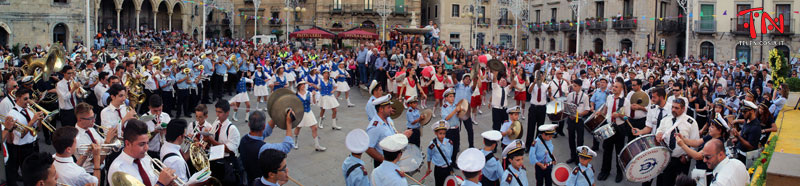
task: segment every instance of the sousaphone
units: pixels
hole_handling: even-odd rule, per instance
[[[274,96],[275,97],[271,105],[267,105],[269,106],[268,112],[270,117],[279,128],[286,130],[285,123],[287,119],[292,119],[292,127],[297,127],[304,115],[304,107],[302,102],[293,92],[289,91],[290,92],[280,91],[282,92],[277,92],[271,95],[268,101]],[[289,110],[290,108],[294,113],[291,118],[286,118],[286,114]]]

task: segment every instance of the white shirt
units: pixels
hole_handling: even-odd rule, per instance
[[[58,96],[59,109],[64,110],[72,110],[74,107],[73,103],[76,104],[78,103],[77,100],[73,100],[75,96],[70,92],[69,87],[69,81],[65,79],[62,79],[57,83],[56,88]]]
[[[674,143],[670,141],[671,135],[673,130],[677,129],[681,135],[688,139],[700,139],[699,129],[697,123],[694,119],[690,117],[685,114],[682,114],[676,118],[676,123],[673,124],[673,120],[674,116],[672,116],[662,119],[660,126],[657,130],[657,134],[661,133],[664,143],[667,144]],[[687,153],[676,145],[672,152],[672,157],[678,157]]]
[[[636,110],[634,115],[631,114],[631,99],[634,92],[635,91],[630,91],[627,95],[623,106],[625,115],[628,116],[633,116],[632,119],[638,119],[645,118],[647,114],[647,112],[642,110]],[[648,94],[648,100],[650,100]]]
[[[584,111],[590,110],[589,103],[589,98],[587,94],[582,91],[577,91],[579,92],[572,92],[568,94],[567,99],[567,103],[576,104],[576,113],[580,113]]]
[[[61,183],[69,185],[85,185],[91,183],[98,183],[98,178],[88,173],[86,170],[85,172],[83,167],[79,166],[74,162],[72,157],[59,157],[54,154],[53,157],[56,160],[52,163],[58,173],[58,177],[57,180]]]
[[[415,83],[413,87],[411,85],[409,81],[409,79],[412,77],[406,77],[402,83],[401,83],[405,88],[404,87],[405,92],[405,96],[418,96],[418,90],[417,88],[421,82],[417,81]]]
[[[6,96],[6,97],[1,100],[3,101],[0,101],[0,113],[9,113],[13,107],[17,106],[16,105],[15,101],[9,96]]]
[[[109,169],[108,175],[112,175],[117,172],[123,172],[128,174],[140,181],[143,180],[141,175],[139,173],[138,165],[134,161],[135,159],[123,151],[112,163]],[[149,180],[152,185],[156,185],[159,175],[155,174],[151,158],[147,154],[139,160],[143,168],[146,173]],[[112,176],[107,176],[108,183],[112,183]]]
[[[171,119],[169,115],[167,113],[163,112],[157,115],[152,114],[152,112],[148,112],[148,115],[154,115],[155,117],[153,120],[146,122],[146,124],[148,128],[148,132],[152,132],[156,130],[157,129],[162,129],[161,123],[169,123]],[[148,143],[148,151],[154,151],[158,152],[161,148],[161,144],[164,143],[164,136],[160,133],[154,133],[150,141]]]
[[[153,73],[149,72],[144,72],[146,73],[142,75],[145,76],[147,76],[147,78],[144,83],[145,89],[154,91],[160,88],[156,86],[156,82],[154,81],[158,81],[158,78],[161,78],[160,75],[153,75]]]
[[[622,125],[626,122],[624,120],[619,118],[615,118],[612,116],[614,112],[612,111],[614,111],[616,107],[616,112],[621,112],[619,111],[625,107],[618,107],[619,103],[624,101],[623,96],[623,95],[616,97],[616,105],[614,104],[615,102],[615,95],[612,93],[607,96],[607,101],[606,99],[605,105],[607,108],[606,118],[607,122],[611,123],[613,122],[618,125]]]
[[[746,186],[749,182],[749,175],[744,164],[738,160],[735,159],[725,158],[715,168],[712,173],[715,177],[714,181],[709,186]]]
[[[23,115],[22,111],[26,111],[28,118],[33,119],[35,113],[32,109],[28,108],[24,109],[16,105],[10,112],[9,116],[11,116],[15,120],[21,124],[29,126],[32,128],[36,129],[40,122],[36,122],[32,125],[29,125],[29,120]],[[24,145],[32,143],[36,141],[37,136],[32,134],[33,133],[27,132],[24,137],[19,131],[13,130],[13,145]]]
[[[491,102],[492,109],[493,108],[502,109],[506,108],[509,102],[511,102],[510,98],[507,97],[508,94],[510,94],[510,90],[509,86],[502,87],[497,83],[492,83]],[[503,103],[501,103],[501,99],[505,99]],[[502,90],[506,90],[503,94]]]
[[[230,121],[226,119],[221,125],[219,120],[216,120],[212,126],[214,130],[213,131],[219,130],[219,136],[216,140],[220,143],[224,144],[227,149],[235,153],[236,157],[239,154],[238,149],[240,142],[241,136],[238,129],[235,125],[231,125]],[[229,152],[225,152],[225,157],[231,156]],[[229,131],[228,128],[229,124],[230,126]],[[216,135],[213,132],[212,135]]]
[[[661,112],[661,118],[662,120],[668,118],[666,117],[671,117],[671,108],[664,107],[660,109],[660,107],[656,104],[651,104],[651,105],[647,107],[647,116],[645,124],[645,126],[649,127],[652,129],[650,133],[654,135],[657,134],[657,129],[660,127],[658,118],[659,116],[659,112]]]
[[[569,89],[568,84],[565,80],[561,79],[558,79],[550,81],[550,95],[551,95],[555,98],[562,97],[569,93]]]
[[[89,131],[97,144],[102,144],[105,142],[105,138],[100,135],[93,127],[88,128],[88,130],[86,130],[80,127],[76,127],[78,130],[77,138],[76,140],[77,146],[86,145],[92,144],[92,138],[85,131]],[[85,172],[93,172],[93,167],[94,169],[93,163],[92,161],[94,157],[89,153],[88,152],[87,157],[87,158],[82,166],[85,170]],[[104,167],[104,161],[102,161],[100,168]]]
[[[101,125],[106,128],[117,127],[118,132],[118,136],[121,140],[122,134],[121,119],[127,114],[128,110],[128,109],[127,105],[123,104],[120,105],[119,108],[115,107],[113,104],[109,104],[108,106],[104,108],[101,112]],[[119,110],[119,113],[116,111]]]
[[[182,181],[188,181],[189,175],[189,171],[187,163],[183,158],[184,158],[181,153],[181,147],[182,146],[167,142],[160,148],[160,154],[159,156],[165,166],[171,169],[175,170],[175,175],[179,177]],[[166,155],[174,152],[178,156],[173,156],[167,159],[164,159]]]
[[[547,88],[548,88],[550,84],[548,83],[533,83],[531,88],[531,92],[530,93],[531,99],[530,103],[533,105],[537,105],[541,106],[542,105],[546,105],[547,103],[548,96],[547,95]],[[536,95],[539,94],[541,95]]]
[[[93,90],[97,99],[97,105],[104,106],[102,98],[104,93],[106,93],[109,88],[108,86],[102,83],[97,83],[93,88]]]

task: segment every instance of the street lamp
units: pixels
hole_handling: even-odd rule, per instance
[[[386,7],[387,1],[387,0],[381,0],[382,6],[376,10],[379,15],[380,15],[382,19],[381,32],[382,37],[382,41],[386,41],[386,34],[385,30],[386,26],[386,20],[389,15],[391,12],[391,10],[390,9]]]
[[[690,5],[690,1],[684,0],[676,0],[677,2],[684,11],[686,16],[686,21],[685,40],[685,47],[684,51],[685,51],[684,57],[684,61],[688,60],[689,54],[688,56],[689,50],[689,36],[690,32],[689,17],[689,11],[691,10]]]
[[[257,30],[258,32],[258,28],[257,24],[259,20],[258,17],[258,10],[261,3],[261,0],[253,0],[254,8],[254,36],[256,36],[258,35]],[[246,23],[246,20],[245,21]]]
[[[300,7],[298,2],[294,0],[287,0],[285,1],[286,5],[283,9],[286,13],[286,21],[287,19],[286,26],[286,44],[289,44],[289,16],[289,12],[293,12],[300,13],[307,11],[305,7]],[[297,18],[294,20],[296,23]]]
[[[580,50],[580,25],[581,27],[580,21],[581,17],[580,16],[580,11],[581,7],[585,5],[587,1],[583,0],[573,0],[569,5],[572,10],[572,11],[576,13],[576,21],[577,25],[576,32],[576,45],[575,57],[579,56]]]
[[[515,51],[517,48],[517,39],[518,31],[517,33],[518,25],[517,27],[518,21],[523,14],[523,10],[527,10],[527,2],[524,0],[511,0],[511,6],[508,10],[511,12],[514,17],[514,28],[513,43]]]
[[[474,48],[476,44],[473,44],[474,40],[473,38],[474,36],[473,27],[477,24],[478,20],[478,18],[483,17],[483,14],[477,12],[478,6],[476,5],[480,4],[480,0],[475,0],[473,5],[471,5],[471,10],[467,10],[465,14],[463,14],[463,17],[472,19],[470,21],[470,48]]]

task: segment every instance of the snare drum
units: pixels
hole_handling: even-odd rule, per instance
[[[403,151],[401,158],[397,163],[400,170],[404,172],[408,175],[411,176],[420,171],[424,161],[425,161],[425,156],[416,145],[407,145]]]
[[[560,163],[556,165],[552,169],[551,173],[551,177],[553,181],[553,184],[558,185],[566,185],[566,183],[571,174],[570,167],[565,163]]]
[[[604,115],[600,114],[597,114],[600,112],[596,112],[594,113],[588,117],[585,123],[585,126],[588,131],[594,131],[603,124],[606,119]]]
[[[564,109],[564,103],[567,99],[564,97],[560,97],[546,104],[546,113],[549,119],[553,122],[557,122],[562,120],[565,119],[566,115],[563,111]]]
[[[626,145],[618,156],[617,161],[624,171],[626,180],[633,182],[643,182],[651,180],[659,175],[666,167],[669,162],[671,155],[671,151],[655,140],[655,135],[650,134],[639,137],[633,140]]]
[[[612,124],[606,124],[592,131],[592,135],[598,140],[604,140],[609,138],[615,135],[615,129]]]

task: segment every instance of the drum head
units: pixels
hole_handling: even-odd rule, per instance
[[[414,145],[408,145],[403,151],[401,158],[397,164],[400,170],[409,174],[416,173],[422,165],[424,158],[422,153],[418,147]]]
[[[621,160],[622,156],[618,156],[617,159],[624,171],[626,180],[633,182],[643,182],[651,180],[659,175],[666,167],[669,162],[672,153],[665,147],[656,145],[653,135],[644,135],[632,141],[625,146],[621,152],[620,155],[628,153],[629,149],[645,148],[645,149],[629,160]],[[622,161],[628,161],[625,163]]]
[[[615,134],[615,129],[614,129],[612,124],[607,124],[598,128],[592,132],[593,136],[599,140],[604,140],[609,138]]]
[[[446,178],[444,186],[460,186],[463,181],[463,179],[459,176],[451,175]]]
[[[552,178],[554,184],[559,185],[566,185],[566,183],[570,175],[570,167],[565,163],[559,163],[553,167],[551,174],[551,178]]]

